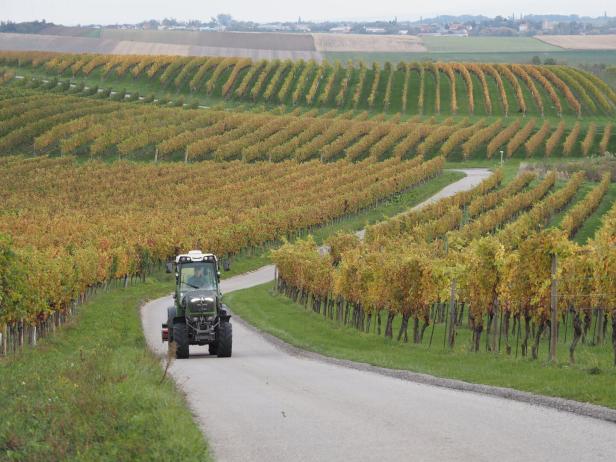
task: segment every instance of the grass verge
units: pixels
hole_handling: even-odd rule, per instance
[[[27,348],[20,356],[0,360],[0,460],[15,461],[166,460],[211,461],[207,445],[181,395],[170,380],[161,381],[162,371],[159,360],[146,347],[138,310],[144,300],[161,296],[171,291],[172,278],[156,274],[143,283],[124,289],[116,289],[97,295],[82,307],[77,317],[54,335],[42,340],[36,348]]]
[[[579,345],[576,351],[577,365],[570,365],[567,361],[567,344],[559,342],[558,349],[559,362],[554,365],[547,364],[547,345],[542,343],[539,360],[533,361],[517,356],[484,352],[472,353],[468,351],[470,332],[464,327],[459,327],[455,351],[443,351],[444,328],[442,324],[436,326],[431,348],[426,338],[423,345],[406,344],[385,339],[373,334],[361,333],[352,328],[341,326],[293,302],[285,296],[273,292],[273,282],[253,288],[226,294],[226,302],[236,314],[256,327],[298,347],[325,355],[389,368],[413,371],[471,382],[512,388],[544,395],[561,397],[616,408],[616,369],[612,365],[613,357],[609,346],[597,347]]]

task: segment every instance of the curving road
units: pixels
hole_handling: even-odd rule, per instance
[[[208,356],[207,347],[191,347],[191,359],[173,362],[170,372],[178,385],[185,392],[189,405],[210,443],[217,461],[372,461],[407,460],[430,461],[456,460],[543,461],[614,461],[616,457],[616,426],[611,423],[516,401],[410,382],[364,370],[359,370],[295,355],[239,322],[234,322],[234,356],[226,360]],[[143,325],[148,344],[156,354],[165,355],[167,345],[160,342],[160,327],[172,302],[171,297],[165,297],[144,305],[141,312]],[[222,291],[228,292],[268,282],[274,278],[274,266],[266,266],[256,271],[222,281]],[[449,187],[448,194],[473,186],[468,176],[456,187]]]
[[[450,171],[454,171],[464,173],[465,177],[448,185],[429,198],[415,206],[410,210],[417,210],[444,198],[452,196],[459,192],[469,190],[476,186],[493,173],[488,168],[471,168],[469,169],[450,169]],[[361,230],[356,233],[362,240],[365,234],[365,230]]]

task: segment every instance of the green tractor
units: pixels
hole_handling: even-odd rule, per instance
[[[219,289],[220,276],[217,257],[212,254],[204,254],[200,251],[194,250],[186,254],[178,255],[175,260],[167,265],[167,271],[172,272],[175,266],[176,286],[174,297],[174,306],[168,308],[167,322],[162,325],[162,342],[168,341],[170,350],[175,343],[175,354],[177,359],[184,359],[189,357],[189,345],[209,345],[209,354],[221,357],[230,357],[232,353],[232,327],[228,308],[222,302],[222,295]]]

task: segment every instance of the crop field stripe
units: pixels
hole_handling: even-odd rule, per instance
[[[86,151],[92,156],[110,155],[164,157],[171,153],[184,152],[187,161],[211,156],[216,143],[231,142],[233,146],[244,146],[232,155],[244,159],[264,159],[281,160],[295,154],[298,159],[309,159],[318,156],[322,147],[331,143],[346,130],[367,122],[374,134],[362,140],[360,144],[336,151],[334,158],[350,152],[353,159],[366,155],[382,159],[389,155],[406,158],[417,153],[428,157],[436,151],[448,156],[468,158],[479,154],[485,145],[489,159],[500,149],[506,149],[508,156],[518,155],[523,147],[527,156],[550,155],[588,155],[597,150],[607,151],[613,145],[612,124],[598,121],[587,123],[578,120],[574,123],[527,120],[493,120],[488,125],[484,119],[470,122],[465,119],[429,120],[417,119],[407,127],[408,133],[398,127],[408,122],[400,122],[400,114],[389,120],[383,115],[367,120],[369,113],[342,112],[334,109],[315,117],[308,114],[290,115],[278,112],[267,114],[171,108],[165,108],[145,103],[124,103],[42,92],[37,89],[0,87],[0,93],[5,97],[0,105],[0,116],[3,120],[2,142],[6,149],[24,149],[29,152],[32,145],[44,148],[46,153],[73,153]],[[289,138],[272,136],[278,130],[284,131],[292,122],[297,129]],[[267,141],[268,153],[249,150],[251,142],[260,145]],[[386,137],[383,151],[379,143],[384,136],[377,136],[382,130],[395,131],[393,138]],[[324,132],[314,124],[326,118],[332,121]],[[426,124],[433,124],[429,138],[421,132]],[[464,89],[463,78],[455,72],[457,85]],[[257,130],[262,138],[248,136],[252,130]],[[268,123],[277,128],[263,128]],[[294,137],[299,144],[290,145]],[[13,105],[11,94],[18,103]],[[447,82],[449,78],[444,75],[442,81]],[[169,124],[179,128],[170,130]],[[475,130],[467,129],[474,123]],[[375,157],[369,152],[379,152]],[[301,124],[294,123],[305,118]],[[244,141],[236,142],[242,136]]]

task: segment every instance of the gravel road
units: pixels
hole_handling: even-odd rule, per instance
[[[234,322],[233,358],[223,359],[208,356],[207,347],[191,347],[191,359],[174,361],[170,374],[184,392],[196,419],[209,440],[217,461],[377,461],[402,460],[435,461],[451,460],[488,461],[547,461],[616,461],[616,426],[608,422],[521,402],[411,382],[365,370],[359,370],[297,355],[239,322]],[[144,305],[141,312],[147,343],[156,354],[164,355],[167,347],[160,340],[160,327],[172,302],[171,297],[165,297]],[[266,266],[259,270],[222,281],[222,292],[229,292],[268,282],[274,278],[274,266]],[[457,187],[449,188],[449,194],[472,185],[474,172]]]

